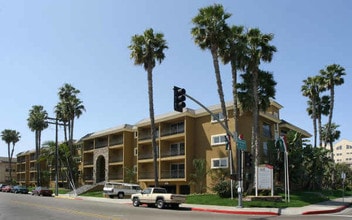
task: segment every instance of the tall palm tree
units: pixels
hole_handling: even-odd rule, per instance
[[[310,111],[308,107],[308,113],[312,116],[313,121],[314,143],[313,147],[317,147],[317,122],[318,118],[317,109],[317,103],[320,99],[320,93],[322,92],[321,83],[322,79],[319,75],[314,77],[308,77],[307,79],[303,80],[303,84],[301,88],[302,95],[306,97],[308,97],[309,101],[308,100],[308,106],[312,106],[311,110]],[[313,112],[310,114],[309,111]],[[311,103],[310,105],[309,103],[310,101]]]
[[[136,35],[132,36],[131,43],[128,47],[131,51],[130,57],[134,60],[134,65],[142,65],[147,73],[148,88],[149,106],[149,111],[151,123],[151,132],[153,152],[154,168],[154,172],[155,186],[158,186],[158,173],[157,156],[156,129],[154,115],[153,90],[153,82],[152,73],[157,61],[161,63],[165,58],[164,50],[168,48],[167,43],[162,33],[154,33],[153,29],[151,28],[144,31],[143,35]]]
[[[318,124],[319,144],[319,146],[322,146],[323,139],[322,118],[323,114],[325,116],[329,115],[330,103],[330,96],[324,95],[322,97],[318,96],[317,98],[316,96],[315,107],[316,108],[313,108],[313,104],[311,100],[309,100],[307,101],[308,105],[307,110],[309,116],[313,119],[313,110],[315,111],[316,115],[315,117]]]
[[[248,50],[247,48],[248,55],[247,53],[248,58],[247,71],[252,75],[253,106],[252,111],[253,115],[252,136],[252,150],[254,157],[255,162],[255,166],[258,166],[259,160],[259,125],[259,109],[258,82],[259,68],[261,61],[266,62],[271,62],[274,52],[277,52],[276,47],[270,44],[273,39],[273,34],[263,34],[259,29],[255,28],[256,29],[251,29],[247,32]]]
[[[60,86],[58,94],[59,98],[59,101],[55,108],[56,118],[63,122],[64,125],[65,141],[68,145],[70,152],[65,158],[68,170],[68,177],[72,188],[75,190],[75,186],[76,176],[74,171],[76,165],[73,159],[74,154],[75,156],[74,141],[74,126],[75,118],[79,118],[85,110],[83,103],[77,96],[81,91],[77,89],[70,84],[66,83],[61,87]]]
[[[227,114],[221,77],[219,65],[219,55],[220,49],[225,47],[227,37],[230,35],[230,29],[225,21],[232,15],[230,13],[226,13],[222,5],[218,4],[214,4],[214,5],[202,8],[199,9],[198,15],[193,18],[192,21],[195,26],[191,29],[191,33],[194,38],[194,42],[203,50],[209,49],[212,55],[213,63],[220,102],[225,125],[228,128]]]
[[[234,115],[235,125],[234,132],[237,133],[238,131],[238,108],[237,85],[237,70],[245,71],[245,67],[247,59],[246,52],[246,44],[247,44],[243,26],[232,26],[231,31],[229,36],[226,40],[226,45],[219,51],[223,63],[226,64],[230,63],[231,67],[232,83],[232,91],[234,111]]]
[[[327,126],[327,130],[328,134],[326,135],[325,136],[325,146],[327,145],[328,139],[331,134],[330,135],[331,129],[332,121],[334,106],[335,86],[343,85],[344,81],[344,80],[343,76],[346,75],[345,69],[341,66],[337,64],[333,64],[328,66],[324,69],[320,70],[320,73],[324,80],[324,84],[326,88],[326,89],[330,91],[330,104],[329,117]],[[331,144],[330,149],[333,154],[333,147]]]
[[[6,129],[1,132],[2,140],[6,142],[8,146],[8,152],[9,170],[10,181],[12,184],[12,161],[14,150],[15,144],[19,141],[20,137],[20,133],[15,130]],[[12,142],[12,150],[10,146],[10,145]]]
[[[37,162],[36,166],[37,176],[36,175],[37,186],[41,185],[40,168],[40,164],[38,159],[40,155],[41,143],[41,132],[48,127],[48,124],[46,120],[48,116],[47,112],[45,111],[43,106],[39,105],[33,105],[29,112],[29,116],[27,120],[27,124],[31,131],[35,132],[35,145],[36,149],[35,158]]]
[[[57,117],[64,123],[65,141],[68,141],[70,146],[71,152],[72,150],[72,145],[74,137],[73,138],[74,122],[75,118],[79,118],[85,110],[83,103],[77,96],[80,92],[81,91],[75,88],[70,84],[66,83],[59,89],[58,95],[60,100],[58,104],[56,105],[55,110]],[[67,133],[67,129],[68,131],[68,136]]]

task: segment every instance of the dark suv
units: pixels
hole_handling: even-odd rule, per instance
[[[28,190],[27,187],[19,185],[17,185],[13,187],[11,191],[12,192],[17,194],[18,193],[24,194],[28,194]]]

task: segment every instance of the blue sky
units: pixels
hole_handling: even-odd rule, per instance
[[[194,97],[207,106],[219,103],[210,52],[201,50],[194,43],[190,31],[193,26],[191,20],[198,13],[198,9],[218,2],[233,16],[227,21],[231,25],[243,25],[248,28],[258,28],[265,33],[273,33],[275,37],[272,43],[278,50],[270,64],[261,65],[262,69],[273,72],[277,85],[276,99],[283,107],[280,117],[312,133],[312,122],[306,112],[306,98],[301,95],[302,81],[309,76],[317,75],[320,70],[333,63],[339,64],[346,69],[345,84],[336,89],[336,102],[333,121],[340,125],[341,138],[352,140],[349,127],[352,123],[350,111],[352,105],[350,100],[352,64],[351,46],[352,2],[348,0],[288,0],[284,1],[278,0],[257,1],[253,0],[196,1],[182,0],[173,1],[155,0],[132,0],[128,1],[106,0],[97,1],[89,0],[65,0],[55,1],[41,0],[27,1],[13,0],[0,2],[0,71],[1,75],[0,96],[1,103],[0,130],[14,129],[20,132],[21,140],[16,144],[15,155],[20,152],[34,149],[34,134],[27,126],[28,113],[33,105],[43,105],[51,117],[54,115],[54,107],[58,101],[57,90],[65,83],[69,83],[81,91],[80,97],[87,110],[76,122],[74,137],[78,139],[88,133],[118,126],[122,124],[134,124],[143,119],[149,117],[146,73],[142,67],[133,65],[128,47],[134,34],[142,34],[148,27],[164,34],[169,47],[165,52],[166,58],[162,64],[156,66],[153,73],[154,85],[154,106],[156,115],[173,111],[173,93],[172,89],[174,85],[185,88],[188,94]],[[221,65],[221,69],[226,101],[231,101],[231,86],[230,67]],[[50,126],[42,133],[42,142],[55,139],[55,126]],[[7,156],[7,145],[1,140],[0,156]],[[197,105],[188,100],[187,108],[199,109]]]

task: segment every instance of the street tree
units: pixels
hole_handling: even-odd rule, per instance
[[[230,35],[230,29],[226,22],[226,21],[231,15],[230,13],[226,13],[222,5],[218,4],[215,4],[210,6],[199,9],[199,13],[191,20],[194,25],[195,26],[191,29],[191,33],[194,39],[195,44],[196,44],[203,50],[210,50],[212,57],[213,64],[215,72],[217,87],[219,97],[225,126],[228,128],[228,119],[225,102],[219,63],[219,55],[221,48],[224,48],[226,44],[226,40]]]
[[[2,140],[6,142],[8,146],[8,152],[9,170],[10,181],[12,184],[12,162],[15,145],[20,139],[21,137],[19,132],[15,130],[8,129],[4,129],[1,134]],[[11,146],[11,142],[12,144],[12,149]]]
[[[61,122],[63,122],[64,126],[64,130],[65,142],[69,149],[69,154],[65,154],[65,159],[67,167],[68,174],[68,178],[72,188],[75,189],[76,177],[78,173],[77,169],[77,165],[74,159],[74,155],[76,154],[76,150],[74,142],[74,127],[75,119],[80,117],[85,109],[82,101],[78,97],[81,91],[77,89],[70,84],[66,83],[60,88],[58,93],[59,101],[55,108],[56,118]]]
[[[258,166],[259,156],[259,106],[265,103],[260,103],[259,96],[259,77],[260,71],[259,67],[262,62],[271,62],[273,55],[277,50],[276,47],[270,44],[273,39],[273,34],[263,34],[259,29],[255,28],[251,29],[247,32],[247,50],[248,62],[246,67],[246,71],[251,75],[253,101],[252,110],[253,117],[252,128],[252,150],[254,157],[254,162],[255,166]]]
[[[324,82],[323,84],[325,88],[329,91],[330,91],[330,105],[328,121],[326,129],[327,135],[325,135],[325,138],[324,143],[326,148],[331,131],[332,122],[334,106],[335,96],[335,87],[343,84],[344,80],[343,76],[346,75],[345,69],[341,66],[337,64],[333,64],[328,66],[324,69],[320,70],[320,73],[322,77]],[[333,155],[333,144],[332,146],[331,144],[330,149]]]
[[[35,132],[35,158],[37,162],[36,167],[36,182],[37,186],[41,186],[40,165],[39,161],[41,146],[41,135],[42,131],[48,127],[48,124],[46,120],[48,116],[47,112],[45,111],[43,106],[39,105],[34,105],[29,111],[29,116],[27,119],[27,124],[31,131]]]
[[[151,28],[144,31],[143,35],[134,35],[131,39],[131,43],[128,47],[131,51],[130,57],[134,60],[134,64],[143,66],[147,74],[148,90],[149,106],[149,110],[151,125],[151,132],[153,153],[154,169],[154,174],[155,186],[158,186],[158,177],[157,154],[156,131],[154,111],[153,92],[153,70],[157,62],[160,64],[165,58],[164,50],[168,48],[167,43],[162,33],[154,33],[153,29]]]
[[[322,79],[319,75],[314,77],[308,77],[307,79],[303,80],[303,84],[301,88],[302,95],[308,98],[308,114],[312,116],[313,122],[314,141],[313,146],[316,147],[317,145],[317,132],[318,134],[317,123],[318,117],[320,117],[317,111],[317,106],[318,106],[317,102],[321,100],[320,95],[320,93],[324,91],[324,88],[321,87]]]

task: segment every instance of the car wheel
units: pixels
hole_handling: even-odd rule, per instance
[[[117,195],[119,199],[123,199],[124,198],[124,194],[122,193],[118,193],[118,195]]]
[[[134,199],[133,197],[133,205],[134,207],[138,207],[140,204],[139,200],[136,196]]]
[[[163,199],[158,199],[156,202],[156,207],[160,209],[163,209],[165,205],[165,204]]]

